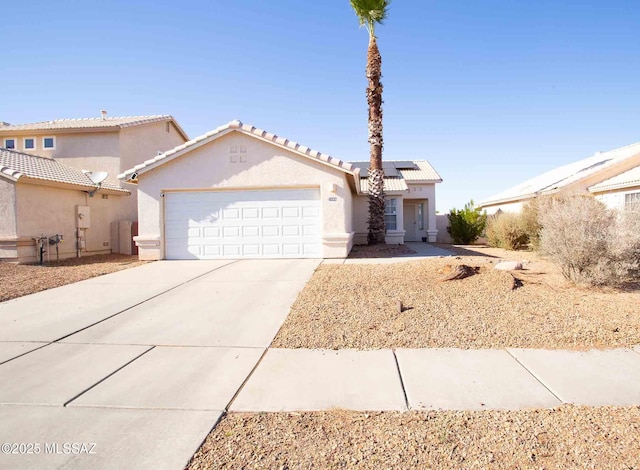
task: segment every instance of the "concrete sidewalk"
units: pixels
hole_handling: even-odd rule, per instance
[[[470,410],[548,408],[567,403],[593,406],[612,405],[625,406],[640,405],[640,346],[633,349],[593,350],[584,352],[556,350],[513,349],[499,350],[409,349],[361,351],[349,350],[308,350],[270,349],[231,405],[231,411],[311,411],[338,408],[367,411],[402,410]]]

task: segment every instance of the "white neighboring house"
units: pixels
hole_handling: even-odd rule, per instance
[[[589,192],[593,194],[598,199],[605,203],[610,208],[632,207],[636,208],[640,208],[640,165],[627,171],[594,185],[589,188]]]
[[[345,258],[354,244],[366,243],[368,208],[366,163],[348,163],[239,121],[233,121],[125,171],[119,178],[138,185],[138,207],[139,235],[135,238],[141,259],[289,258]],[[387,243],[401,244],[404,240],[436,239],[435,184],[443,181],[427,161],[386,161],[385,168]]]
[[[554,169],[494,195],[478,204],[480,208],[486,210],[487,214],[494,214],[499,211],[510,212],[519,212],[525,202],[537,196],[554,194],[559,192],[592,193],[598,199],[604,202],[609,208],[621,208],[632,202],[640,199],[640,142],[606,152],[599,152],[588,158]]]

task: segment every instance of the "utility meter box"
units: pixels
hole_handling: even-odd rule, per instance
[[[82,229],[86,229],[90,228],[90,207],[86,206],[76,205],[76,212],[77,228]]]

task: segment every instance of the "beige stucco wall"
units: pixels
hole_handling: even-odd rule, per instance
[[[86,192],[72,189],[66,189],[42,185],[28,184],[19,182],[16,186],[17,214],[17,236],[21,239],[30,239],[34,237],[45,236],[49,237],[58,234],[64,235],[64,242],[59,245],[59,253],[61,258],[76,256],[76,205],[90,206],[91,225],[84,233],[86,244],[80,255],[111,253],[110,240],[110,225],[112,221],[119,220],[117,216],[117,207],[124,196],[108,195],[108,199],[103,199],[99,193],[92,198]],[[32,244],[27,254],[28,258],[24,258],[19,261],[24,262],[36,261],[36,247]],[[51,247],[50,257],[55,257],[55,247]]]
[[[166,122],[156,122],[148,124],[123,128],[120,132],[119,138],[120,142],[120,156],[121,160],[120,173],[125,171],[146,160],[153,158],[160,152],[164,152],[184,143],[185,140],[172,123]]]
[[[120,155],[118,174],[122,173],[138,164],[155,157],[160,152],[164,152],[184,143],[186,141],[171,122],[157,122],[144,125],[125,128],[121,130],[119,135]],[[127,220],[138,220],[137,190],[135,185],[127,184],[121,185],[132,192],[132,197],[125,200],[121,218]]]
[[[344,172],[309,159],[287,150],[242,133],[234,131],[191,151],[148,172],[140,175],[138,189],[139,234],[137,238],[141,258],[156,259],[164,257],[162,242],[163,216],[162,191],[222,188],[281,188],[301,186],[320,188],[322,215],[322,232],[325,258],[347,254],[352,242],[352,195]],[[329,191],[334,183],[336,187],[335,195]]]

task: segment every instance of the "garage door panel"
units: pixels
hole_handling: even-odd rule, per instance
[[[278,208],[271,207],[267,207],[262,209],[262,217],[266,219],[280,218],[280,212]]]
[[[262,233],[263,237],[278,237],[280,234],[280,226],[272,226],[268,225],[262,227]]]
[[[166,258],[171,259],[189,259],[278,257],[319,257],[321,253],[321,219],[319,190],[272,190],[268,191],[168,193],[165,198],[165,230]]]

